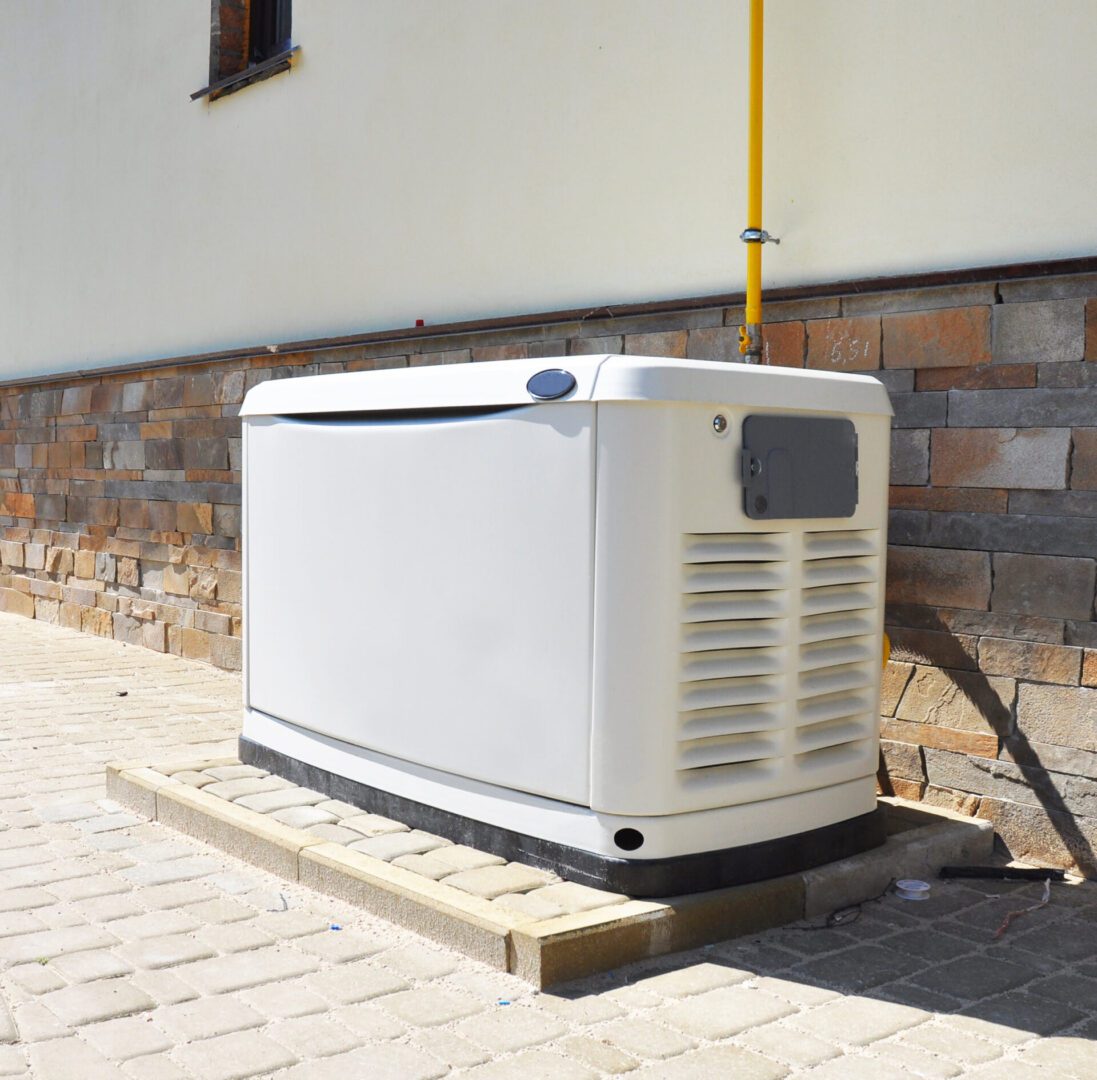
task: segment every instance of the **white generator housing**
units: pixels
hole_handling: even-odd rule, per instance
[[[596,356],[388,370],[267,382],[250,391],[244,404],[245,679],[244,757],[361,805],[513,858],[568,867],[567,875],[641,895],[683,892],[769,876],[881,843],[875,806],[890,416],[888,397],[879,381],[863,376],[659,358]]]

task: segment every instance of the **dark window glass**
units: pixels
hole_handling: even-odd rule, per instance
[[[259,63],[288,49],[290,45],[291,33],[291,0],[251,0],[250,9],[249,44],[249,63]]]

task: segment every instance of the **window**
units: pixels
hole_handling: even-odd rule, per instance
[[[296,47],[291,46],[291,0],[211,0],[211,35],[209,85],[191,95],[192,101],[207,96],[212,100],[290,68]]]

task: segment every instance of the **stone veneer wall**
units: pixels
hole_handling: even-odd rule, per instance
[[[767,305],[766,358],[770,364],[871,372],[886,383],[895,406],[887,615],[894,653],[885,678],[881,783],[884,790],[990,818],[1014,854],[1097,873],[1097,630],[1093,615],[1097,566],[1097,362],[1097,294],[1097,275],[1049,277],[789,301]],[[422,337],[287,355],[271,353],[134,373],[62,378],[36,385],[0,387],[0,609],[232,668],[241,665],[239,407],[246,390],[264,379],[382,367],[608,352],[735,360],[739,309],[713,308],[614,318],[606,311],[580,321],[458,335]],[[309,587],[307,566],[286,567],[298,587]],[[300,502],[307,537],[307,497],[291,492]]]

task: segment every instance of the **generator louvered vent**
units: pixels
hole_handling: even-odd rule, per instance
[[[874,705],[875,667],[879,662],[875,620],[879,583],[879,532],[873,531],[812,532],[804,535],[800,603],[798,686],[798,722],[795,733],[796,765],[802,769],[816,769],[855,760],[866,752],[876,721]]]
[[[682,618],[679,696],[678,770],[688,785],[726,784],[730,780],[771,780],[777,774],[783,754],[782,720],[783,674],[787,662],[790,574],[788,535],[771,534],[689,534],[684,537]]]

